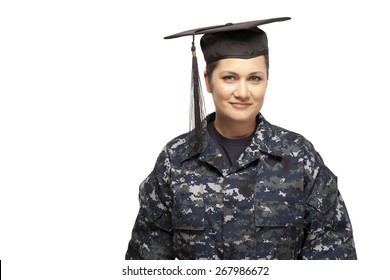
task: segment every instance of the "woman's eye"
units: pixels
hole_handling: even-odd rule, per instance
[[[251,78],[250,76],[250,81],[256,82],[260,82],[261,80],[261,78],[257,76],[252,76]]]
[[[235,77],[233,76],[226,76],[222,78],[224,79],[222,80],[227,81],[235,81]]]

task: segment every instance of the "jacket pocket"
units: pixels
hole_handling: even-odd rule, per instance
[[[204,232],[205,228],[205,209],[203,204],[189,204],[177,203],[173,205],[172,212],[173,240],[173,249],[175,253],[175,257],[179,259],[193,259],[204,258],[208,251],[208,247],[205,241],[205,236]]]
[[[300,252],[301,245],[304,237],[304,207],[300,204],[286,204],[276,201],[272,201],[268,202],[258,202],[255,206],[256,245],[256,258],[261,259],[296,259]]]

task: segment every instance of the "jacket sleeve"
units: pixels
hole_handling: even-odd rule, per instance
[[[346,206],[338,189],[337,182],[337,178],[324,164],[319,154],[312,149],[304,168],[308,175],[306,183],[307,193],[306,202],[306,215],[307,227],[300,258],[303,259],[323,260],[328,259],[332,260],[345,259],[357,259],[353,236],[352,227]]]
[[[171,214],[172,196],[170,188],[170,163],[167,150],[165,147],[160,154],[153,170],[149,176],[141,183],[139,193],[139,200],[140,206],[131,237],[125,257],[126,260],[137,259],[147,259],[151,260],[164,259],[174,259],[174,255],[172,249],[172,229]]]

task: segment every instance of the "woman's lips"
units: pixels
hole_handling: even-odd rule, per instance
[[[251,104],[250,103],[240,102],[231,102],[233,103],[229,103],[235,108],[240,109],[244,109],[248,108]]]

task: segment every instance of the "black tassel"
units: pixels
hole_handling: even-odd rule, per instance
[[[201,144],[202,130],[202,121],[205,117],[205,109],[204,102],[199,74],[198,64],[197,60],[196,51],[194,40],[195,35],[193,35],[193,40],[191,49],[192,53],[192,69],[191,86],[190,123],[190,129],[195,137],[195,141],[196,143],[195,147],[197,147]]]

